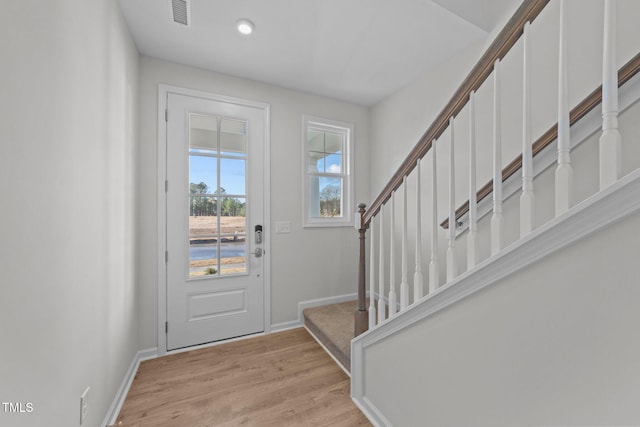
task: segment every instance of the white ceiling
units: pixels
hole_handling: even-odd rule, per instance
[[[191,0],[191,25],[187,27],[174,23],[172,17],[171,0],[118,0],[137,46],[142,54],[209,70],[339,99],[363,105],[371,105],[401,88],[471,43],[485,37],[495,20],[491,14],[496,0]],[[238,18],[247,18],[255,23],[255,30],[252,36],[241,36],[234,27]]]

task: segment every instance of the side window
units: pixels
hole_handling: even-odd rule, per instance
[[[303,120],[303,211],[305,227],[342,226],[351,226],[353,222],[353,148],[354,128],[353,124],[304,115]]]

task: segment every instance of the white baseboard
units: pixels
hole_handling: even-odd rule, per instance
[[[106,427],[115,424],[118,416],[138,369],[140,362],[158,357],[157,347],[144,350],[139,351],[134,355],[133,359],[111,404],[104,420],[101,426]]]
[[[308,308],[316,307],[326,305],[334,304],[348,301],[357,300],[357,293],[353,293],[351,294],[347,294],[336,296],[328,297],[305,301],[298,302],[298,322],[304,323],[303,315],[303,311]]]
[[[299,319],[297,320],[283,322],[271,325],[271,333],[281,332],[284,331],[301,327],[303,326],[303,324]]]

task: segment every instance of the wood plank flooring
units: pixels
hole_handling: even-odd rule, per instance
[[[303,328],[292,330],[149,360],[141,363],[118,418],[116,426],[170,426],[174,427],[247,426],[365,426],[371,425],[350,399],[350,379]]]

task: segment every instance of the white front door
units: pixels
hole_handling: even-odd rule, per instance
[[[167,331],[167,350],[176,349],[264,331],[264,306],[265,290],[263,242],[266,236],[262,234],[264,211],[264,161],[265,116],[264,109],[231,102],[167,93],[166,235]]]

